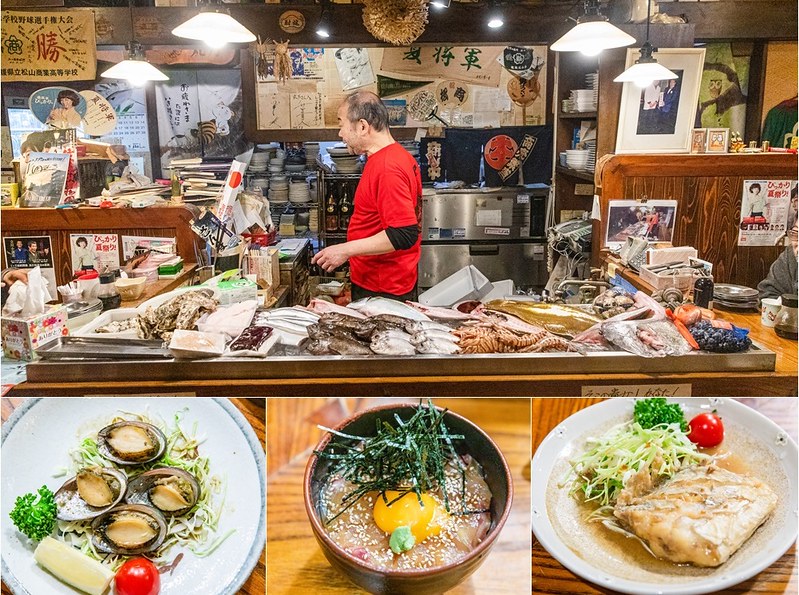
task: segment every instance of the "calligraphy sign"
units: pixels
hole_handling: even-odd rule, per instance
[[[5,81],[51,81],[56,78],[61,81],[94,80],[96,76],[96,50],[94,12],[86,11],[31,12],[11,11],[2,11],[2,32],[0,38],[2,61],[2,76]]]
[[[499,175],[503,182],[520,169],[537,143],[537,138],[533,136],[525,134],[522,142],[508,160],[499,172]]]
[[[433,77],[450,80],[457,80],[480,85],[496,87],[499,85],[502,67],[498,60],[504,48],[491,46],[471,47],[443,46],[435,47],[411,46],[403,48],[386,48],[383,53],[381,70],[388,73],[398,73],[427,78]]]

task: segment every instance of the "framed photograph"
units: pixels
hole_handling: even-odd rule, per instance
[[[728,153],[729,135],[729,128],[708,128],[707,130],[706,153]]]
[[[694,154],[704,153],[706,148],[707,134],[707,128],[695,128],[692,133],[691,146],[691,153]]]
[[[616,154],[633,153],[688,153],[691,149],[694,125],[705,54],[705,48],[665,48],[653,53],[658,62],[678,75],[677,79],[655,81],[643,89],[632,83],[623,83],[616,147]],[[626,67],[631,67],[639,56],[638,49],[627,49]]]
[[[677,200],[649,200],[645,201],[627,200],[610,200],[609,205],[605,241],[605,246],[613,250],[619,250],[629,237],[640,238],[650,242],[668,242],[672,240],[676,223]]]

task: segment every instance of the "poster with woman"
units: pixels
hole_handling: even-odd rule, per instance
[[[743,186],[743,193],[741,211],[741,218],[738,241],[739,245],[754,246],[776,246],[785,235],[788,228],[789,213],[791,206],[791,193],[794,182],[790,180],[745,180]]]

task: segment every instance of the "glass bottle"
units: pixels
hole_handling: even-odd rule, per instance
[[[113,271],[100,274],[100,284],[98,288],[96,296],[100,299],[103,311],[120,308],[122,299],[115,285],[115,275]]]
[[[334,232],[338,230],[339,224],[338,209],[337,202],[331,187],[331,189],[326,203],[325,230],[328,232]]]
[[[344,186],[343,195],[340,204],[339,226],[341,230],[346,231],[348,227],[352,209],[352,203],[349,194],[349,188],[346,183]]]
[[[777,335],[785,339],[796,340],[799,336],[799,316],[797,307],[799,304],[799,298],[793,294],[783,294],[781,297],[781,307],[775,319],[774,328]]]

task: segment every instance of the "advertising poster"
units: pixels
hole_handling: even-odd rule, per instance
[[[34,207],[57,206],[62,200],[66,183],[70,160],[70,155],[58,153],[32,152],[27,155],[26,172],[24,178],[21,200],[21,207]]]
[[[78,271],[92,269],[102,272],[106,270],[113,270],[119,268],[119,240],[117,234],[70,234],[72,271]]]
[[[48,280],[50,293],[55,296],[57,287],[54,267],[51,240],[49,236],[7,237],[3,239],[3,248],[5,263],[5,268],[32,269],[37,266],[41,267],[43,277]]]
[[[123,255],[124,262],[130,259],[135,255],[144,250],[151,250],[166,254],[176,254],[176,239],[167,237],[131,236],[126,236],[121,236]]]
[[[776,246],[787,231],[792,189],[794,184],[791,180],[745,180],[743,186],[743,192],[738,243],[743,246]]]

